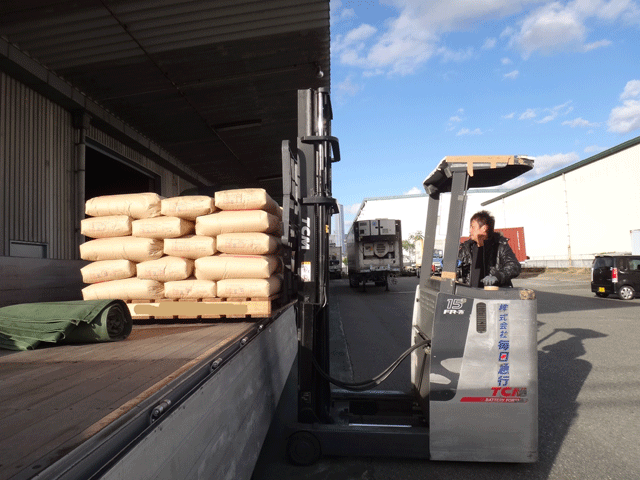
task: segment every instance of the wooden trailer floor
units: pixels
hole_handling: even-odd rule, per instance
[[[21,352],[0,350],[0,480],[10,479],[20,473],[20,478],[25,475],[25,468],[31,469],[35,475],[180,375],[243,336],[255,323],[239,322],[235,323],[165,325],[134,325],[130,338],[120,342],[83,345],[61,345]]]

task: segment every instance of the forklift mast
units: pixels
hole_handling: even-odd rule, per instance
[[[331,196],[331,165],[340,160],[338,139],[331,136],[332,110],[328,92],[324,89],[298,90],[298,137],[294,152],[286,139],[282,145],[284,191],[283,204],[283,221],[290,228],[284,232],[283,243],[291,250],[285,256],[285,271],[290,270],[284,285],[290,295],[296,295],[298,308],[297,319],[299,335],[298,376],[298,420],[304,424],[327,420],[330,391],[329,383],[320,376],[313,364],[314,360],[324,371],[329,372],[329,306],[329,239],[331,215],[338,213],[337,201]]]

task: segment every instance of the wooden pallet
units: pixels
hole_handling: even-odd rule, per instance
[[[279,303],[280,294],[265,298],[215,298],[193,299],[182,299],[126,300],[133,320],[176,319],[194,319],[249,318],[266,318],[274,314]]]

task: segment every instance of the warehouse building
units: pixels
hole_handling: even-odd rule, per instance
[[[281,171],[282,140],[295,141],[298,134],[297,90],[330,87],[330,60],[329,1],[306,0],[292,2],[218,2],[169,0],[162,2],[80,2],[72,8],[65,2],[41,2],[29,8],[12,1],[0,8],[0,172],[3,182],[0,198],[0,304],[81,298],[79,246],[84,240],[79,233],[85,200],[99,195],[153,191],[167,198],[186,192],[213,193],[217,188],[262,187],[275,199],[282,199],[282,178],[264,172]]]
[[[487,201],[482,204],[496,216],[496,226],[524,226],[528,257],[527,266],[538,267],[590,267],[594,256],[601,253],[632,253],[632,231],[640,228],[640,136]]]

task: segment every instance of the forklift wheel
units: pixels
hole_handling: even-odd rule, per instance
[[[300,431],[291,435],[287,442],[287,453],[289,461],[294,465],[305,466],[311,465],[318,461],[321,455],[321,449],[320,444],[316,437],[308,432]]]

